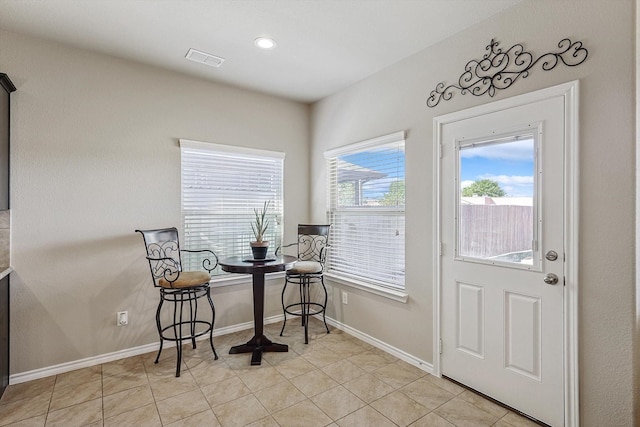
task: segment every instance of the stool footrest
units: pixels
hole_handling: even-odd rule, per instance
[[[213,327],[212,323],[210,322],[200,320],[196,320],[193,322],[185,321],[163,327],[161,331],[161,339],[169,341],[190,340],[204,335],[210,333]],[[185,335],[180,338],[171,335],[167,336],[164,332],[172,330],[176,328],[188,325],[190,327],[192,323],[202,325],[207,325],[207,328],[204,330],[193,334]]]
[[[160,293],[161,298],[156,313],[156,323],[160,341],[160,345],[156,359],[158,363],[162,350],[164,341],[176,342],[177,359],[176,372],[176,377],[180,376],[182,357],[182,344],[186,341],[191,341],[193,348],[196,349],[196,338],[207,335],[215,360],[219,359],[213,344],[213,330],[215,319],[215,310],[208,285],[203,285],[195,288],[175,289],[168,290],[162,289]],[[200,298],[206,299],[211,310],[211,320],[198,320],[199,315],[198,302]],[[161,310],[165,302],[171,304],[171,310],[173,314],[172,323],[162,325]]]

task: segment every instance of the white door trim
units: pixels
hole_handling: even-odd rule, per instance
[[[564,292],[564,377],[565,427],[579,427],[579,376],[578,295],[579,205],[578,132],[579,128],[578,109],[579,81],[573,81],[559,85],[433,118],[433,168],[434,172],[433,229],[434,240],[433,315],[433,375],[441,377],[440,358],[441,328],[441,209],[441,169],[440,160],[442,128],[445,124],[560,96],[564,97],[565,107],[564,190],[565,194],[564,217],[564,240],[566,256],[565,263],[566,274]]]

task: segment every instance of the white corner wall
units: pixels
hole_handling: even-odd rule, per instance
[[[159,293],[152,287],[141,236],[134,229],[180,226],[180,138],[285,152],[285,236],[296,236],[296,223],[308,221],[308,169],[309,109],[307,105],[217,84],[115,58],[7,32],[0,32],[0,70],[8,74],[18,89],[12,95],[11,150],[12,264],[16,271],[11,275],[11,375],[158,342],[154,319]],[[253,320],[251,288],[249,283],[212,290],[217,310],[216,328],[234,325]],[[266,316],[281,314],[279,279],[276,286],[267,286]],[[129,310],[129,326],[115,327],[115,312]]]
[[[634,340],[635,308],[634,243],[635,216],[634,75],[634,17],[632,0],[603,1],[599,0],[529,0],[427,49],[343,91],[314,104],[312,112],[312,221],[324,221],[326,211],[324,150],[400,130],[406,130],[406,286],[410,302],[404,304],[334,283],[331,316],[343,323],[428,362],[432,362],[432,269],[433,175],[432,123],[435,116],[574,80],[580,80],[580,257],[579,265],[580,313],[580,390],[581,426],[631,426],[638,406],[634,384]],[[536,67],[527,78],[492,98],[457,95],[434,108],[426,107],[426,98],[438,82],[456,83],[468,60],[483,56],[487,44],[494,37],[504,49],[521,42],[527,50],[537,55],[556,50],[559,40],[566,38],[582,41],[590,54],[585,64],[573,68],[561,65],[547,73]],[[349,305],[340,304],[337,289],[346,289],[349,293]]]

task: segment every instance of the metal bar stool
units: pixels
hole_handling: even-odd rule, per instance
[[[323,271],[328,245],[330,225],[312,225],[298,224],[298,242],[279,247],[276,253],[282,248],[297,245],[298,253],[298,260],[291,269],[287,270],[281,297],[284,315],[284,321],[280,336],[282,336],[286,325],[287,315],[300,316],[304,328],[305,344],[308,344],[308,318],[315,315],[322,314],[325,327],[328,333],[330,332],[326,322],[327,291],[323,278]],[[297,285],[301,301],[285,305],[285,294],[288,284]],[[311,301],[311,285],[320,283],[324,292],[324,300],[320,302]]]
[[[193,348],[196,349],[196,338],[204,335],[209,334],[209,342],[214,355],[214,360],[218,359],[213,342],[213,327],[215,319],[215,308],[210,295],[209,282],[211,278],[210,272],[218,266],[218,259],[215,253],[209,250],[182,250],[179,246],[178,232],[176,228],[149,230],[134,230],[142,234],[144,241],[154,286],[160,289],[160,300],[156,313],[156,323],[160,340],[160,346],[155,362],[158,363],[165,340],[176,342],[177,356],[176,377],[180,376],[183,340],[191,341]],[[207,271],[182,271],[181,252],[200,253],[206,254],[202,262],[202,267]],[[205,297],[211,310],[211,321],[198,319],[198,301]],[[163,326],[161,320],[161,310],[165,302],[173,303],[173,316],[170,324]],[[189,330],[185,335],[183,329]]]

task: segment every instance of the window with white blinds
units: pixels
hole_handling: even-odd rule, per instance
[[[270,247],[274,249],[282,243],[283,197],[283,177],[284,153],[184,140],[180,140],[181,154],[182,198],[182,247],[186,249],[212,249],[219,258],[238,255],[251,257],[250,242],[255,240],[250,224],[255,220],[254,209],[262,209],[265,201],[269,201],[268,219],[270,224],[265,237],[270,243]],[[183,257],[183,269],[197,269],[200,262],[196,255],[185,253]],[[219,267],[212,272],[213,276],[226,274]]]
[[[365,141],[326,152],[329,199],[328,221],[332,224],[327,272],[346,279],[396,289],[404,289],[405,277],[405,168],[404,131]]]

